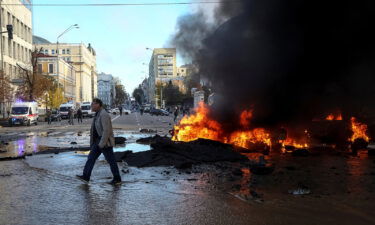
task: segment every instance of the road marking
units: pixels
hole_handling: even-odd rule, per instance
[[[116,116],[116,117],[112,119],[112,122],[121,116],[120,115]]]

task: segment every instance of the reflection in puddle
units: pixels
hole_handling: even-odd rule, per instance
[[[147,145],[135,143],[129,143],[122,147],[118,147],[114,148],[114,151],[117,152],[130,151],[134,152],[138,152],[147,151],[151,149],[150,145]]]
[[[0,159],[9,158],[16,158],[21,157],[49,149],[70,149],[74,148],[76,149],[89,147],[89,132],[76,132],[78,133],[69,132],[63,133],[55,132],[47,134],[46,132],[42,132],[38,134],[34,133],[28,133],[26,137],[20,139],[15,141],[11,141],[4,145],[0,145]],[[115,136],[120,137],[125,137],[127,140],[125,145],[117,146],[114,150],[115,152],[128,151],[138,152],[150,150],[150,146],[136,143],[135,142],[137,139],[152,136],[149,134],[127,133],[123,132],[115,132]]]

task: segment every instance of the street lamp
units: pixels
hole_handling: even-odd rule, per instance
[[[57,58],[57,73],[58,87],[59,89],[60,84],[59,75],[60,77],[59,70],[59,38],[63,36],[65,34],[73,29],[79,29],[79,28],[78,24],[74,24],[69,27],[57,37],[56,48],[57,46],[56,50]],[[65,86],[66,86],[65,84],[66,78],[64,73],[64,96],[65,94]]]

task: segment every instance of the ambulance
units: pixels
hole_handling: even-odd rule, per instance
[[[10,126],[17,125],[25,125],[29,126],[33,124],[37,125],[38,121],[39,114],[38,111],[38,106],[37,102],[23,102],[19,101],[12,104],[11,110],[9,118],[9,122],[8,120]]]

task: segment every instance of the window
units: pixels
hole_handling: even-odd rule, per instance
[[[65,54],[65,49],[63,49],[62,52],[62,54]]]
[[[48,71],[49,73],[53,73],[54,71],[53,64],[49,64],[49,68]]]
[[[67,57],[67,62],[71,62],[71,57]]]
[[[38,72],[41,73],[42,73],[42,64],[38,64]]]
[[[8,40],[8,56],[11,57],[12,55],[12,40]]]
[[[55,55],[55,50],[53,48],[51,51],[52,56],[54,53]]]
[[[70,54],[70,49],[66,49],[66,54]]]
[[[44,52],[44,54],[48,55],[49,53],[48,49],[45,49]]]

